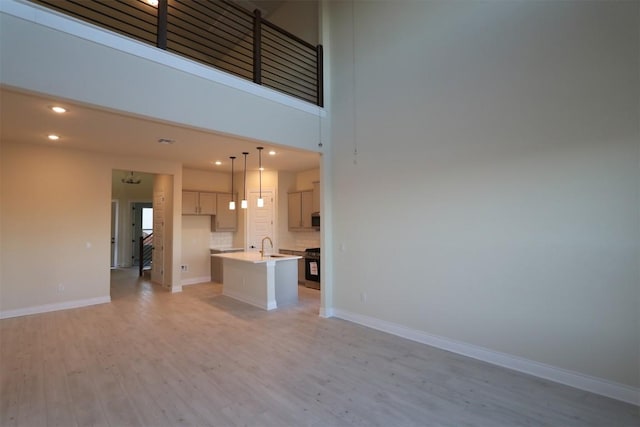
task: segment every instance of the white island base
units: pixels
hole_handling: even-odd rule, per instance
[[[213,254],[211,256],[223,258],[223,295],[230,297],[266,310],[271,310],[286,305],[297,303],[298,299],[298,262],[299,256],[281,255],[273,255],[262,258],[259,253],[249,252]]]

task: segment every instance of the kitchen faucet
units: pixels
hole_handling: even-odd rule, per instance
[[[267,236],[263,238],[261,244],[261,251],[260,251],[262,259],[264,256],[264,246],[265,240],[268,240],[270,242],[271,246],[272,249],[273,247],[273,243],[270,237]]]

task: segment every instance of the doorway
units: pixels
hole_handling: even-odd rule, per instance
[[[153,229],[153,204],[150,202],[134,202],[130,205],[132,206],[132,253],[131,257],[132,261],[132,266],[139,266],[141,261],[140,258],[140,246],[141,238],[145,237],[152,233]]]

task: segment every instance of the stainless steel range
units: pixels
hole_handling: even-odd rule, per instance
[[[305,263],[305,271],[306,287],[316,289],[320,289],[320,248],[306,248],[304,257]]]

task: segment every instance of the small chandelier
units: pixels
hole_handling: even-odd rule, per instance
[[[262,197],[262,173],[263,169],[261,159],[261,154],[264,147],[257,147],[257,149],[259,153],[259,197],[257,200],[257,207],[260,208],[264,207],[264,200]]]
[[[135,176],[133,171],[131,171],[130,174],[121,179],[121,182],[125,184],[140,184],[142,180],[139,176]]]
[[[235,210],[236,208],[235,198],[234,189],[234,184],[233,186],[234,180],[234,161],[236,157],[234,156],[230,156],[231,162],[231,200],[229,203],[229,210]]]

